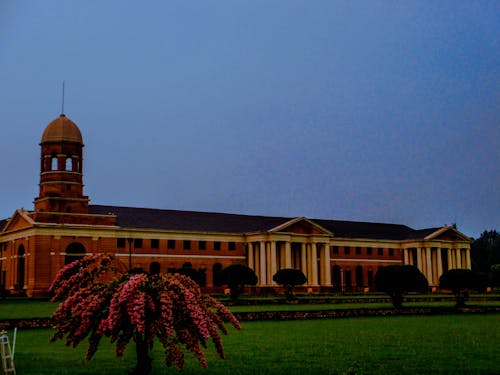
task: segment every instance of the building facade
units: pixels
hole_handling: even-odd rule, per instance
[[[292,218],[95,205],[89,204],[89,198],[83,193],[83,139],[79,128],[66,115],[61,115],[44,128],[40,145],[41,150],[39,196],[34,199],[34,210],[19,209],[8,219],[0,220],[0,285],[11,293],[32,296],[45,296],[54,277],[64,265],[87,254],[104,253],[113,254],[130,268],[140,268],[150,272],[171,272],[182,267],[192,267],[204,275],[200,282],[209,292],[220,289],[219,273],[224,267],[235,263],[246,264],[255,271],[258,277],[257,290],[262,291],[274,289],[273,275],[281,268],[294,268],[302,270],[307,277],[307,289],[311,291],[368,291],[373,289],[373,281],[379,267],[396,264],[413,264],[424,273],[432,287],[437,287],[440,274],[451,268],[470,268],[470,239],[451,226],[415,230],[404,225],[317,219],[298,217]]]

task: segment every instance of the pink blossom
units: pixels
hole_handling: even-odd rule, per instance
[[[219,355],[224,359],[224,354],[220,332],[227,334],[224,322],[229,321],[235,328],[240,328],[239,322],[227,308],[213,298],[202,294],[197,284],[187,276],[176,274],[149,275],[144,273],[140,274],[130,274],[123,272],[123,268],[111,255],[97,254],[66,265],[59,273],[49,289],[54,293],[53,300],[63,300],[53,315],[55,331],[50,341],[66,338],[67,345],[76,346],[89,335],[89,344],[85,359],[90,360],[97,350],[101,337],[106,336],[116,343],[116,355],[121,356],[130,340],[143,340],[151,349],[156,336],[165,349],[165,361],[168,367],[174,365],[180,370],[184,367],[183,347],[194,354],[203,368],[208,366],[202,348],[206,348],[206,341],[211,338]]]

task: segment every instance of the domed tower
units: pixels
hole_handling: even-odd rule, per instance
[[[46,127],[43,133],[41,141],[41,166],[39,190],[39,197],[35,198],[34,203],[35,211],[42,212],[71,213],[88,214],[88,197],[83,195],[83,141],[81,133],[77,125],[63,114],[62,114]]]

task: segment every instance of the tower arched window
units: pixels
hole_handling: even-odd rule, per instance
[[[72,171],[73,169],[73,160],[71,154],[70,154],[66,156],[65,163],[65,170],[68,171]]]
[[[51,158],[51,166],[50,170],[54,171],[58,170],[58,162],[57,155],[54,153],[52,153]]]

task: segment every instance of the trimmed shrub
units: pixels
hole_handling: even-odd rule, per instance
[[[391,297],[394,307],[401,308],[403,301],[403,295],[408,292],[427,292],[428,288],[428,282],[424,275],[419,271],[417,267],[410,265],[392,265],[390,266],[381,267],[375,275],[375,287],[377,291],[385,292]]]
[[[468,293],[471,291],[476,291],[480,292],[485,290],[487,282],[485,275],[468,269],[453,269],[444,273],[439,280],[439,286],[441,289],[450,290],[454,293],[456,300],[456,307],[464,306],[468,298]]]
[[[298,285],[302,285],[307,282],[307,278],[301,270],[295,269],[281,269],[273,276],[273,280],[277,283],[285,287],[285,291],[286,299],[289,300],[293,299],[293,288]]]

